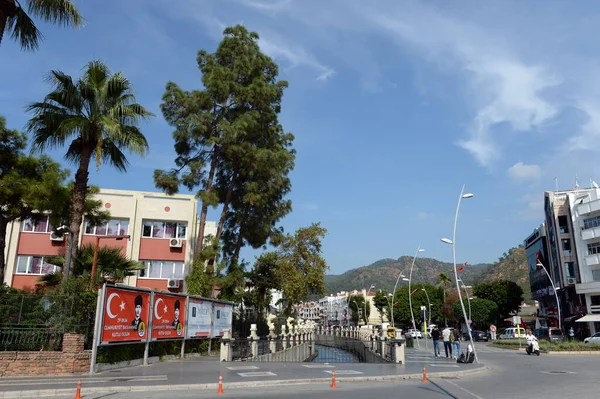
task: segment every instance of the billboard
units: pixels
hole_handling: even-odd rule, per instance
[[[211,337],[213,305],[212,301],[189,298],[188,302],[187,321],[186,338],[203,337]]]
[[[218,302],[213,302],[213,320],[212,337],[219,337],[223,335],[223,329],[232,329],[232,305]]]
[[[185,315],[186,311],[186,297],[168,295],[155,292],[153,304],[153,315],[151,331],[151,339],[155,340],[160,339],[173,339],[184,338]]]
[[[107,286],[105,290],[103,311],[102,318],[102,325],[101,342],[106,343],[123,342],[127,341],[134,342],[141,342],[147,340],[148,324],[150,304],[150,293],[146,292],[129,290],[121,288]]]

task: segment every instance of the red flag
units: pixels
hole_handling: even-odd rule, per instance
[[[412,295],[418,291],[418,289],[416,289],[412,291],[411,294]]]
[[[463,270],[464,268],[468,263],[469,262],[466,262],[460,266],[457,270],[457,272],[459,272]]]

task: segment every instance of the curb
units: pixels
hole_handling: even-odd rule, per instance
[[[141,392],[152,391],[156,392],[165,391],[185,391],[209,389],[217,390],[219,383],[207,383],[203,384],[192,384],[135,386],[92,387],[88,388],[82,387],[82,392],[86,395],[91,394],[106,393]],[[297,379],[279,380],[269,380],[223,383],[224,388],[241,388],[245,387],[289,385],[295,384],[299,385],[317,383],[321,383],[328,384],[331,380],[330,376],[322,378]],[[64,396],[73,395],[75,388],[69,389],[63,388],[61,389],[53,389],[0,392],[0,398],[8,399],[17,398],[34,398]],[[358,383],[363,382],[386,381],[417,380],[422,379],[422,374],[417,374],[392,375],[376,376],[350,377],[336,377],[336,382]],[[456,378],[461,376],[478,374],[489,370],[487,366],[483,366],[475,369],[450,372],[440,372],[428,373],[428,378]]]
[[[549,355],[600,355],[600,351],[548,351],[544,349],[543,349],[539,352]],[[491,346],[498,349],[500,349],[522,351],[526,350],[523,348],[503,347],[501,346]]]

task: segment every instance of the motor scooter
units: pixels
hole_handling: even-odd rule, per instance
[[[539,345],[537,340],[533,340],[530,344],[527,345],[526,350],[527,354],[530,355],[533,353],[538,356],[540,355]]]

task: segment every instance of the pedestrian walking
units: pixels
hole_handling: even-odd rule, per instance
[[[457,360],[460,354],[460,345],[461,335],[459,331],[455,329],[452,333],[451,337],[453,348],[453,359]]]
[[[439,345],[440,337],[440,332],[437,326],[436,326],[431,333],[432,339],[433,340],[434,354],[435,357],[440,357],[440,349]]]
[[[442,334],[445,352],[447,358],[452,355],[452,349],[450,341],[451,331],[447,325],[442,332]]]

